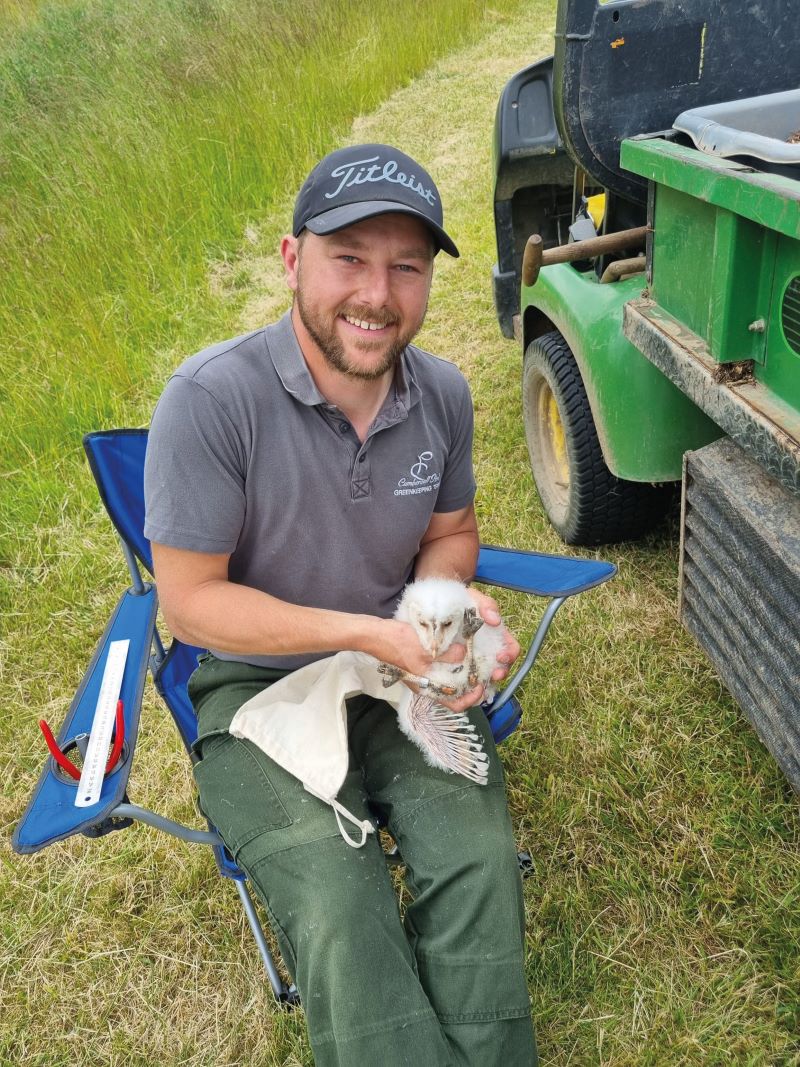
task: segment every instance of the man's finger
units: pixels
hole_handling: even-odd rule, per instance
[[[440,700],[439,702],[454,712],[462,712],[478,704],[482,701],[484,694],[484,687],[479,685],[471,691],[454,700]]]
[[[495,601],[491,597],[483,596],[480,603],[479,608],[481,616],[485,621],[491,625],[496,625],[500,623],[501,619],[501,615],[498,607]]]

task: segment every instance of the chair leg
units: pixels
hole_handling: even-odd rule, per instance
[[[273,991],[279,1003],[286,1008],[291,1009],[300,1003],[299,992],[294,984],[287,987],[279,975],[271,954],[253,902],[244,881],[236,879],[235,883],[246,915],[263,962]]]
[[[520,667],[508,681],[504,688],[498,691],[490,706],[486,710],[487,716],[511,699],[533,665],[556,613],[568,597],[563,596],[551,599],[541,618],[532,643]]]

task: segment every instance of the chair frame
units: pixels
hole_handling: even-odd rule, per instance
[[[285,983],[277,970],[243,872],[228,853],[220,836],[209,823],[208,830],[198,830],[131,803],[125,791],[132,762],[145,677],[148,672],[172,715],[191,760],[197,759],[192,752],[191,711],[179,710],[165,680],[173,659],[201,651],[174,639],[167,651],[157,628],[157,594],[154,583],[143,578],[139,564],[152,571],[143,534],[133,538],[109,492],[110,480],[93,451],[98,441],[121,442],[134,435],[146,442],[146,431],[117,430],[87,434],[84,443],[103,503],[117,532],[131,581],[101,638],[56,742],[63,752],[75,747],[85,756],[89,733],[70,733],[77,715],[91,725],[94,690],[112,638],[128,634],[137,637],[138,670],[132,671],[125,714],[126,737],[134,739],[104,782],[101,798],[93,809],[76,809],[67,786],[73,786],[51,757],[45,764],[34,794],[14,833],[11,844],[18,853],[30,853],[77,832],[93,838],[129,826],[134,820],[153,826],[181,840],[212,847],[221,875],[233,880],[277,1002],[289,1008],[300,1002],[296,987]],[[607,581],[616,571],[614,564],[527,552],[518,552],[482,544],[475,580],[549,598],[530,646],[518,670],[484,710],[498,744],[518,726],[522,711],[515,693],[534,664],[556,614],[569,597]],[[530,578],[509,581],[509,562],[529,569],[541,560],[563,568],[580,564],[581,579],[546,591],[532,587]],[[44,804],[45,792],[51,800],[56,789],[63,822],[42,832],[43,809],[53,810],[53,803]],[[131,468],[136,479],[140,477],[136,457]],[[132,489],[143,496],[143,490],[138,482]],[[127,611],[133,612],[133,622],[125,621]],[[176,685],[185,687],[186,677]]]

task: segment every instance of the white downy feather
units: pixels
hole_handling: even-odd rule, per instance
[[[462,628],[465,612],[476,607],[466,587],[456,580],[440,578],[427,578],[415,581],[407,586],[395,612],[395,619],[409,623],[414,628],[424,648],[436,658],[446,651],[453,643],[466,644]],[[504,644],[505,628],[502,623],[498,626],[482,625],[473,638],[473,657],[478,682],[485,686],[485,700],[491,700],[497,691],[490,681],[492,672],[497,665],[497,657]],[[425,676],[435,684],[455,687],[457,696],[473,688],[468,682],[469,668],[465,660],[458,664],[435,662]]]
[[[463,775],[479,784],[486,784],[488,760],[481,740],[464,713],[455,713],[439,704],[431,696],[421,693],[415,696],[406,712],[399,714],[399,724],[404,733],[420,748],[431,765]],[[440,578],[425,578],[408,585],[395,613],[395,618],[410,624],[417,634],[423,647],[435,657],[440,656],[454,643],[466,644],[463,626],[465,613],[476,607],[465,586],[458,581]],[[485,688],[485,700],[491,700],[496,692],[490,680],[504,642],[505,626],[490,626],[483,624],[473,636],[473,656],[471,665],[465,660],[458,664],[435,662],[425,675],[433,684],[452,688],[457,697],[475,686],[470,684],[470,668]]]

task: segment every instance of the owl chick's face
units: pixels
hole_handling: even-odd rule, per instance
[[[418,604],[411,604],[409,612],[411,622],[423,646],[434,659],[445,651],[459,634],[463,620],[463,610],[458,609],[441,616],[427,608]]]

